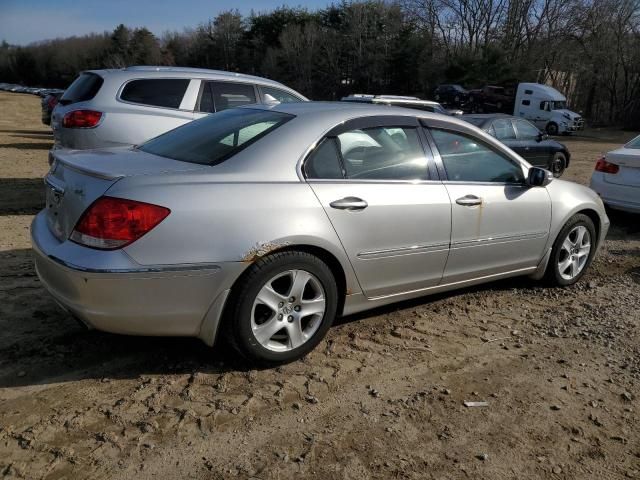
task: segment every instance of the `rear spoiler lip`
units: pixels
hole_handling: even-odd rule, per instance
[[[85,166],[81,166],[69,159],[65,158],[59,154],[61,152],[55,152],[52,149],[49,154],[50,158],[50,163],[52,171],[55,170],[54,163],[59,163],[65,165],[65,167],[81,173],[86,174],[95,178],[114,181],[122,178],[126,175],[120,174],[108,174],[101,171],[98,171]],[[72,152],[75,150],[67,150]]]

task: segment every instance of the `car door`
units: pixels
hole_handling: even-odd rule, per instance
[[[544,140],[540,130],[527,120],[519,119],[514,121],[514,125],[516,129],[517,140],[521,146],[521,151],[515,150],[532,165],[548,168],[550,161],[552,150],[548,142]]]
[[[450,252],[442,282],[451,283],[516,271],[524,272],[537,266],[543,255],[550,229],[551,215],[551,205],[549,196],[545,188],[528,186],[525,182],[525,170],[520,162],[503,149],[469,131],[461,129],[454,130],[432,125],[429,132],[434,145],[434,156],[452,203],[452,227]]]
[[[382,116],[351,120],[337,127],[322,140],[306,159],[303,169],[305,177],[321,203],[339,237],[352,264],[365,295],[371,298],[418,290],[436,285],[440,282],[448,254],[451,222],[451,205],[446,189],[439,179],[431,155],[425,153],[424,145],[426,140],[415,118]]]

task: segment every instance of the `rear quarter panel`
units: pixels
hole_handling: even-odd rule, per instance
[[[142,238],[124,249],[136,262],[145,265],[165,265],[228,262],[244,262],[247,266],[266,253],[284,248],[306,245],[322,248],[332,254],[342,265],[348,288],[353,292],[360,291],[353,269],[327,216],[310,187],[304,182],[242,183],[216,183],[211,175],[191,174],[172,175],[129,177],[118,182],[108,191],[109,195],[128,198],[165,206],[172,212],[163,222]]]

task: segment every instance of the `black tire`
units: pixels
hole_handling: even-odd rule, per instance
[[[594,257],[598,240],[596,236],[596,230],[592,220],[587,215],[581,214],[576,214],[568,220],[558,235],[553,245],[550,259],[545,274],[546,280],[550,285],[557,286],[566,286],[571,285],[579,281],[588,269]],[[579,226],[584,226],[589,231],[591,248],[584,266],[580,272],[573,278],[569,280],[562,277],[559,266],[562,244],[572,230]]]
[[[321,260],[315,256],[305,252],[295,251],[278,252],[261,258],[251,265],[233,288],[225,311],[223,328],[225,336],[230,345],[247,360],[267,366],[287,363],[302,358],[317,346],[324,337],[334,321],[337,312],[338,294],[336,281],[329,267]],[[265,283],[280,273],[293,269],[304,270],[314,275],[321,283],[325,297],[325,312],[315,333],[299,347],[285,351],[274,351],[264,347],[255,337],[251,327],[251,318],[254,300]]]
[[[561,177],[564,172],[566,168],[566,157],[562,152],[557,152],[553,157],[551,164],[549,168],[555,178]]]
[[[558,135],[558,125],[554,122],[549,122],[546,127],[546,131],[548,134],[553,136]]]

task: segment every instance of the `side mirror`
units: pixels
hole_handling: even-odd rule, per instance
[[[531,186],[538,187],[546,187],[553,179],[553,175],[551,171],[542,168],[536,167],[531,167],[528,172],[527,180],[527,184]]]
[[[537,143],[538,142],[541,142],[548,139],[548,135],[546,133],[540,132],[539,133],[536,138]]]

